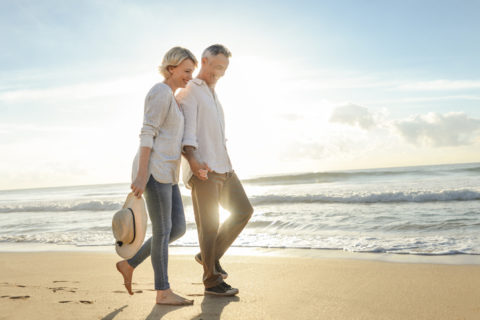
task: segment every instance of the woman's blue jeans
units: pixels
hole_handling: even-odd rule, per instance
[[[186,230],[186,225],[184,211],[180,191],[177,184],[165,183],[160,183],[150,176],[144,194],[152,227],[152,235],[142,246],[135,256],[126,261],[135,268],[150,255],[154,271],[155,283],[155,290],[165,290],[170,288],[168,280],[168,245],[182,236]]]

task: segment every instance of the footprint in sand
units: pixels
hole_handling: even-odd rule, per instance
[[[79,288],[73,287],[50,287],[52,288],[47,288],[53,291],[54,293],[58,291],[65,291],[73,293],[76,293],[76,290]],[[66,282],[73,283],[79,283],[79,281],[75,281],[59,280],[54,280],[53,283],[68,283]]]
[[[55,287],[51,288],[47,288],[53,291],[55,294],[58,291],[66,291],[68,292],[75,293],[77,292],[73,289],[79,289],[77,288],[60,287]]]
[[[13,286],[25,288],[27,286],[20,284],[12,284],[7,282],[4,282],[0,283],[1,285],[8,286]]]
[[[30,298],[30,296],[26,295],[28,296],[11,296],[10,299],[20,299],[24,300]]]
[[[6,296],[1,296],[0,298],[4,298],[17,299],[24,299],[22,300],[30,298],[30,296],[12,296],[4,295]]]
[[[93,304],[93,301],[83,300],[78,301],[83,304]],[[58,301],[58,303],[69,303],[74,301],[63,300],[65,301]]]
[[[78,283],[80,282],[78,281],[73,281],[59,280],[54,280],[53,283],[65,282]]]
[[[122,293],[127,293],[127,291],[123,291],[117,290],[112,292],[115,293],[120,293],[124,294]],[[137,293],[143,293],[143,291],[141,290],[135,290],[132,292]],[[153,291],[155,291],[154,289]]]

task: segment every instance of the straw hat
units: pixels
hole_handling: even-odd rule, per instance
[[[134,256],[138,251],[144,242],[148,220],[144,201],[142,196],[140,199],[135,197],[133,193],[129,193],[123,206],[123,208],[115,213],[112,220],[112,231],[116,241],[115,246],[117,254],[123,258],[128,259]]]

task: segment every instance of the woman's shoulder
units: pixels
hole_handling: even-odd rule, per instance
[[[170,98],[173,94],[171,88],[166,84],[162,82],[160,82],[156,84],[148,91],[147,98],[154,98],[152,97],[159,98]]]

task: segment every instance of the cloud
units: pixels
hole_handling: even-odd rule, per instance
[[[353,104],[347,104],[334,109],[329,121],[332,123],[339,123],[367,130],[374,128],[387,128],[393,134],[399,135],[408,143],[419,146],[445,147],[470,145],[480,141],[480,119],[469,117],[465,112],[452,112],[443,114],[437,113],[429,113],[425,115],[415,115],[403,120],[388,120],[380,113],[371,112],[368,108]]]
[[[373,128],[376,124],[375,115],[365,107],[353,104],[346,104],[348,105],[339,106],[334,109],[329,121],[332,123],[340,123],[359,127],[366,130]]]
[[[430,145],[436,147],[452,146],[469,145],[474,143],[479,136],[480,132],[480,119],[471,118],[462,112],[453,112],[444,114],[434,113],[430,113],[426,115],[418,115],[406,120],[396,121],[393,124],[400,134],[407,142],[417,145]]]

